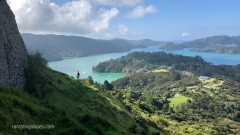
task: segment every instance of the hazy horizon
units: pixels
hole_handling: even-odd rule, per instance
[[[235,35],[231,36],[227,35],[215,35],[206,37],[202,37],[194,39],[177,40],[155,40],[150,38],[136,39],[121,38],[115,37],[117,38],[101,38],[93,37],[89,37],[82,35],[72,35],[56,34],[51,34],[51,33],[49,34],[45,33],[47,34],[35,33],[22,33],[20,34],[25,34],[40,35],[44,35],[42,36],[50,35],[63,36],[76,37],[80,37],[93,39],[98,40],[119,40],[117,39],[124,40],[136,41],[145,40],[161,41],[166,42],[176,42],[176,44],[184,42],[194,41],[195,40],[202,39],[210,37],[221,36],[237,37],[239,37],[240,35]]]

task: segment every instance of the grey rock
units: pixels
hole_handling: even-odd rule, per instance
[[[18,29],[14,15],[6,1],[7,0],[0,0],[0,85],[8,86],[17,88],[24,89],[26,82],[25,73],[24,73],[28,66],[27,57],[28,54],[23,40],[18,30]]]

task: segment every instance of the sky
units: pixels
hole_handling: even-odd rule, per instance
[[[218,35],[239,36],[240,34],[240,0],[7,0],[15,15],[18,26],[21,33],[46,34],[74,35],[100,39],[108,39],[121,38],[134,40],[145,39],[149,39],[165,41],[184,41]]]

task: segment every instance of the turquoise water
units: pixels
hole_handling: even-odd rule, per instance
[[[96,65],[100,62],[102,62],[108,60],[112,58],[112,59],[120,57],[124,55],[124,53],[116,53],[112,54],[107,54],[94,56],[84,57],[79,58],[65,59],[61,61],[49,62],[49,66],[53,69],[67,74],[71,76],[75,76],[78,70],[80,73],[80,78],[83,79],[87,78],[88,76],[92,76],[93,80],[99,82],[103,83],[106,79],[107,80],[110,82],[114,80],[116,80],[123,77],[124,75],[121,73],[98,73],[92,72],[92,67]],[[125,55],[127,54],[126,52]]]
[[[92,67],[96,65],[100,62],[103,62],[107,60],[119,58],[119,57],[127,55],[129,52],[125,52],[121,53],[115,53],[107,54],[92,56],[77,58],[67,58],[61,61],[49,62],[49,66],[53,69],[67,74],[75,77],[77,71],[80,71],[81,75],[80,79],[81,78],[87,78],[88,76],[92,76],[94,80],[95,81],[103,83],[106,79],[110,82],[118,79],[123,77],[124,75],[120,73],[98,73],[92,72]],[[202,56],[205,60],[212,63],[216,65],[222,64],[233,65],[240,64],[240,55],[238,54],[228,54],[208,53],[193,52],[189,50],[191,49],[186,49],[182,50],[166,50],[166,52],[176,54],[181,54],[187,56],[194,56],[198,55]],[[131,52],[138,51],[154,52],[159,51],[163,51],[157,46],[151,46],[147,48],[145,48],[133,49]]]

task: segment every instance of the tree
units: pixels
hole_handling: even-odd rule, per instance
[[[94,83],[93,78],[90,76],[88,76],[88,81],[92,86]]]
[[[195,58],[197,60],[200,62],[203,62],[204,60],[200,55],[196,55]]]
[[[144,90],[143,95],[145,97],[145,101],[149,104],[152,104],[153,100],[153,96],[151,92],[147,90]]]
[[[101,84],[97,82],[96,81],[94,85],[100,90],[103,90],[103,88]]]
[[[179,73],[175,71],[171,71],[169,75],[171,80],[173,81],[177,81],[181,79],[181,77],[180,73]]]
[[[42,72],[47,70],[47,60],[42,57],[42,56],[43,55],[38,52],[37,52],[33,54],[28,56],[28,62],[29,66],[27,70],[26,71],[27,86],[27,90],[29,93],[34,95],[39,98],[42,98],[45,94],[47,90],[46,87],[43,87],[50,81],[49,78],[46,78],[43,73],[45,72]]]
[[[105,80],[103,85],[103,89],[106,90],[113,90],[113,85],[111,84],[106,80]]]

